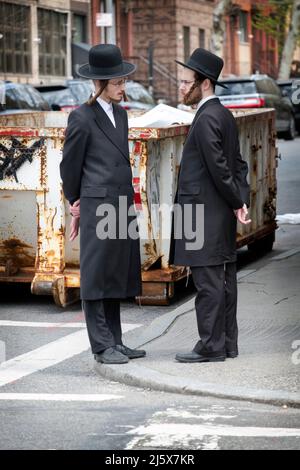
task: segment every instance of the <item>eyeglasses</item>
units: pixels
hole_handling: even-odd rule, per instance
[[[185,80],[181,80],[179,81],[180,85],[186,86],[194,83],[195,81],[196,80],[191,81]]]
[[[128,80],[127,78],[124,78],[118,81],[114,82],[109,81],[109,84],[114,86],[119,87],[126,84]]]

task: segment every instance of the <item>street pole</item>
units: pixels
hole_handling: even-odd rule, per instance
[[[154,41],[150,41],[149,43],[148,52],[148,64],[149,62],[148,69],[148,90],[152,97],[153,95],[153,59],[154,45]]]

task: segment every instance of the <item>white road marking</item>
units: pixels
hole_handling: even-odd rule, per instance
[[[253,269],[251,270],[242,270],[237,273],[237,279],[238,281],[256,272],[258,270]]]
[[[270,261],[279,261],[284,260],[297,254],[300,252],[300,250],[299,248],[295,248],[290,250],[289,250],[282,253],[271,258]]]
[[[90,347],[86,330],[85,329],[65,336],[34,350],[4,362],[0,366],[0,387],[20,379],[31,374],[59,363],[85,351]],[[122,331],[125,332],[136,328],[142,325],[138,324],[122,324]]]
[[[60,328],[85,328],[86,326],[85,322],[61,322],[57,323],[47,322],[34,322],[18,321],[0,320],[0,326],[17,327],[24,327],[45,328],[53,329]]]
[[[185,410],[181,411],[181,410],[170,409],[167,413],[168,418],[192,419],[201,419],[205,421],[214,421],[216,418],[221,419],[232,419],[238,417],[235,415],[221,415],[209,414],[205,413],[199,414],[193,413],[189,411]],[[165,417],[166,413],[164,412],[157,412],[155,417]]]
[[[177,448],[178,443],[181,443],[181,448],[189,448],[190,441],[193,441],[193,445],[198,448],[213,449],[218,449],[218,439],[221,437],[258,437],[271,438],[278,437],[282,438],[295,437],[300,437],[300,429],[295,428],[246,427],[232,426],[213,424],[196,424],[161,423],[157,424],[151,424],[147,426],[141,426],[127,432],[126,434],[137,436],[126,446],[126,450],[144,446],[158,449],[162,447],[170,449]],[[203,438],[207,441],[202,442]]]
[[[288,428],[281,428],[238,426],[216,423],[216,420],[225,420],[237,418],[236,408],[229,408],[236,413],[231,414],[228,408],[226,414],[224,408],[212,406],[207,409],[203,409],[196,406],[189,406],[187,410],[186,407],[171,407],[163,411],[156,412],[146,424],[125,432],[129,436],[134,436],[130,442],[126,445],[126,450],[147,448],[164,449],[187,449],[218,450],[220,446],[219,442],[222,437],[256,437],[273,438],[300,437],[300,429]]]
[[[0,393],[0,400],[3,401],[44,401],[67,402],[101,402],[103,401],[120,399],[124,398],[123,396],[108,394],[51,394],[22,393]]]
[[[128,434],[147,435],[158,437],[163,440],[165,435],[181,437],[180,436],[188,435],[192,437],[201,437],[209,435],[214,436],[216,435],[221,436],[232,436],[255,437],[300,437],[300,428],[282,428],[260,427],[245,427],[221,425],[214,424],[214,425],[205,424],[201,425],[195,424],[159,423],[161,424],[153,424],[149,426],[140,426],[134,430],[128,431]]]

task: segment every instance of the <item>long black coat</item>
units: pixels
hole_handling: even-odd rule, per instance
[[[124,236],[129,225],[137,227],[135,213],[130,216],[123,226],[123,235],[119,238],[119,196],[127,196],[126,204],[127,208],[133,204],[134,192],[132,185],[132,172],[129,158],[128,137],[128,121],[126,111],[117,105],[113,105],[116,129],[102,108],[97,102],[91,106],[84,104],[72,112],[69,117],[60,169],[64,194],[71,204],[80,197],[80,252],[81,298],[85,300],[93,300],[107,298],[124,298],[141,294],[141,268],[139,239],[134,239]],[[111,204],[116,208],[117,222],[116,238],[98,239],[96,228],[100,221],[106,219],[107,213],[102,212],[102,217],[96,214],[97,209],[104,208],[103,204]]]
[[[240,153],[237,125],[231,112],[222,105],[217,97],[204,103],[196,113],[184,146],[178,181],[177,200],[176,200],[183,212],[182,220],[184,225],[184,214],[186,210],[186,204],[190,204],[193,216],[192,229],[200,233],[203,228],[203,223],[200,219],[196,228],[195,204],[204,205],[204,243],[202,248],[195,250],[187,249],[186,242],[191,243],[194,239],[187,239],[184,233],[184,227],[175,216],[175,226],[182,227],[183,237],[175,241],[175,247],[174,264],[181,266],[203,266],[216,265],[236,261],[236,237],[237,221],[233,210],[242,207],[245,202],[249,207],[249,196],[250,192],[247,180],[248,167],[246,162],[242,160]]]

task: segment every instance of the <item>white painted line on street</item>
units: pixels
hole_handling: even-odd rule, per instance
[[[300,252],[300,248],[296,248],[284,252],[284,253],[278,255],[271,258],[270,261],[278,261],[286,259]]]
[[[60,328],[85,328],[86,326],[85,322],[61,322],[57,323],[47,322],[36,322],[16,321],[4,320],[0,320],[0,326],[17,327],[25,327],[46,328],[55,328],[53,329]]]
[[[161,423],[157,424],[151,424],[148,426],[141,426],[127,432],[126,435],[135,435],[136,437],[126,446],[126,450],[132,449],[141,446],[159,448],[163,445],[164,447],[171,448],[175,444],[179,442],[188,444],[190,440],[201,440],[208,436],[212,436],[215,441],[210,443],[211,448],[217,448],[218,442],[218,437],[230,436],[233,437],[267,437],[271,438],[280,437],[284,438],[291,437],[300,437],[300,429],[296,428],[279,428],[257,427],[244,427],[208,424],[198,425],[170,423],[166,424]]]
[[[237,279],[238,281],[243,278],[252,274],[256,272],[258,270],[253,269],[251,270],[242,270],[237,273]]]
[[[0,401],[44,401],[67,402],[101,402],[103,401],[120,399],[124,398],[123,396],[110,394],[53,394],[47,394],[25,393],[0,393]]]
[[[4,362],[0,366],[0,387],[12,382],[14,382],[26,376],[54,365],[81,353],[89,349],[90,347],[86,330],[82,330],[68,335],[34,350]],[[122,324],[122,331],[125,332],[136,328],[142,325],[138,324]]]

